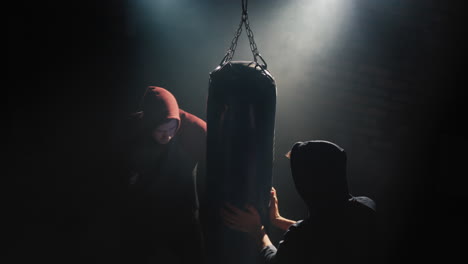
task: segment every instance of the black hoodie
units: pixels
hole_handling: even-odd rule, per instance
[[[373,200],[365,196],[355,197],[349,194],[346,175],[346,153],[342,148],[331,142],[320,140],[295,143],[291,150],[290,157],[291,170],[295,185],[298,192],[309,208],[309,217],[296,223],[290,227],[279,244],[278,250],[271,246],[263,249],[262,254],[269,263],[365,263],[373,263],[375,252],[375,204]]]

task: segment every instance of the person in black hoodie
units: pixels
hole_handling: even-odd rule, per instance
[[[249,233],[258,245],[261,261],[265,263],[319,263],[323,264],[346,263],[378,263],[376,256],[376,219],[375,202],[367,196],[353,196],[349,194],[346,173],[346,153],[342,148],[332,142],[320,140],[295,143],[289,153],[291,172],[297,191],[308,207],[309,215],[305,220],[296,221],[280,217],[275,189],[271,192],[270,215],[272,224],[287,231],[276,249],[265,232],[257,211],[253,206],[247,205],[245,209],[241,209],[228,205],[222,212],[225,224],[234,229]]]
[[[201,230],[198,215],[199,204],[197,191],[201,188],[197,183],[197,177],[203,177],[206,147],[206,123],[201,119],[179,108],[176,98],[167,90],[161,87],[149,86],[144,94],[141,106],[141,110],[130,115],[121,132],[120,142],[121,162],[124,178],[126,208],[124,214],[121,251],[124,262],[139,263],[157,263],[162,260],[166,263],[201,263],[203,255]]]

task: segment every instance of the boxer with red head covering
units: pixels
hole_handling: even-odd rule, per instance
[[[138,263],[158,262],[168,259],[180,263],[200,263],[202,242],[198,216],[198,209],[197,178],[202,177],[205,160],[206,146],[206,122],[194,115],[180,109],[176,98],[167,90],[161,87],[149,86],[145,92],[139,111],[131,115],[124,131],[125,136],[124,145],[125,166],[128,173],[129,195],[124,237],[127,254],[126,258],[129,262]]]

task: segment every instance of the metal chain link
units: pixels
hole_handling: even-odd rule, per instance
[[[246,29],[247,35],[249,40],[250,48],[254,57],[254,61],[258,64],[258,58],[260,58],[263,64],[262,67],[267,68],[267,64],[259,52],[256,44],[254,39],[254,35],[250,27],[247,10],[248,0],[241,0],[242,4],[242,12],[241,21],[233,39],[232,39],[230,47],[227,51],[220,64],[222,66],[227,63],[231,61],[234,55],[238,40],[242,32],[242,27],[244,24]]]
[[[242,26],[244,22],[244,20],[241,20],[241,21],[234,37],[231,42],[230,48],[228,50],[220,64],[221,66],[231,61],[234,55],[237,45],[238,39],[242,32]]]

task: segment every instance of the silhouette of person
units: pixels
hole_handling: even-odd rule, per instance
[[[126,209],[123,226],[121,250],[126,261],[134,263],[157,263],[162,260],[166,263],[201,263],[203,258],[201,229],[198,217],[198,191],[201,187],[197,183],[197,177],[202,177],[204,173],[206,146],[206,123],[201,119],[179,108],[176,98],[167,90],[161,87],[149,86],[144,94],[140,111],[131,114],[124,126],[122,141],[123,166],[126,173],[125,179],[126,191]]]
[[[342,148],[332,142],[321,140],[311,140],[311,141],[295,143],[289,153],[291,171],[296,189],[308,207],[309,213],[308,218],[296,222],[282,217],[279,213],[276,192],[273,187],[271,192],[270,217],[273,225],[287,231],[279,243],[278,249],[272,244],[262,225],[257,209],[250,205],[242,209],[237,208],[229,204],[222,211],[223,218],[226,225],[234,229],[249,233],[258,246],[260,260],[265,263],[378,263],[375,258],[376,220],[375,202],[367,196],[353,196],[349,194],[346,173],[346,153]]]

